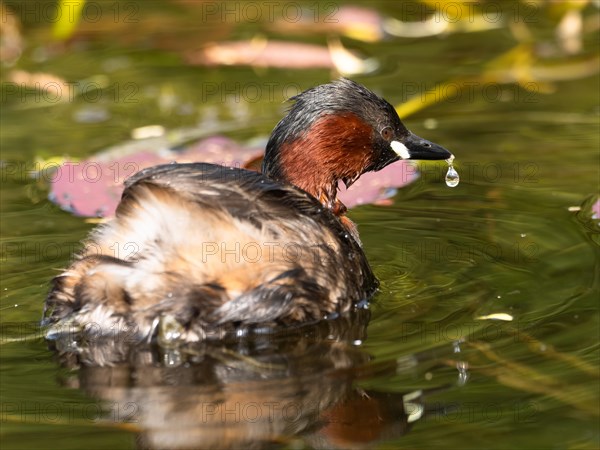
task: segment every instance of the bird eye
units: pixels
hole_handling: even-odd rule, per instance
[[[381,135],[386,141],[390,141],[393,137],[393,131],[390,127],[386,127],[381,130]]]

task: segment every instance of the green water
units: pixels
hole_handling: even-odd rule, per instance
[[[417,391],[425,413],[408,424],[404,414],[379,415],[379,423],[391,425],[367,445],[379,448],[599,448],[599,228],[589,212],[599,193],[600,106],[598,73],[578,73],[573,64],[586,60],[598,65],[598,9],[589,3],[583,10],[583,49],[576,55],[566,56],[555,39],[556,11],[528,2],[497,4],[507,18],[498,28],[479,32],[458,31],[419,39],[395,38],[371,44],[344,38],[344,43],[380,60],[379,72],[354,77],[396,104],[438,83],[484,74],[489,62],[517,45],[515,23],[526,24],[533,64],[554,68],[555,79],[528,79],[530,92],[513,83],[478,83],[470,94],[442,100],[408,117],[405,122],[416,133],[452,149],[461,181],[455,189],[444,185],[445,163],[422,164],[420,179],[397,192],[392,206],[362,206],[351,211],[370,261],[383,286],[371,305],[371,318],[365,331],[349,332],[339,349],[330,340],[304,336],[294,342],[272,343],[263,357],[259,347],[241,352],[286,366],[284,372],[252,370],[253,362],[241,369],[235,356],[205,358],[211,372],[193,358],[172,373],[159,362],[101,371],[58,360],[36,329],[51,277],[66,264],[91,225],[58,209],[47,200],[48,181],[29,176],[54,156],[88,157],[103,148],[128,139],[132,129],[155,123],[172,129],[201,123],[210,132],[242,140],[263,138],[280,118],[286,93],[328,81],[333,75],[326,69],[290,70],[238,67],[201,68],[184,65],[179,52],[211,40],[252,38],[255,34],[292,39],[257,23],[201,21],[198,12],[175,2],[111,3],[100,22],[82,24],[74,41],[66,45],[51,43],[51,28],[40,9],[24,14],[24,3],[6,2],[24,22],[22,32],[27,44],[19,60],[2,68],[1,140],[2,178],[1,304],[0,431],[2,449],[61,448],[144,448],[161,421],[178,420],[177,436],[200,423],[188,399],[214,399],[204,392],[224,383],[232,399],[238,393],[275,400],[291,399],[319,411],[343,396],[338,390],[363,392],[383,409],[397,407],[405,394]],[[50,101],[37,90],[15,90],[9,79],[13,70],[50,73],[68,81],[103,87],[67,101]],[[271,435],[269,446],[295,448],[348,447],[314,424],[293,423]],[[402,2],[364,2],[386,15],[407,15]],[[324,45],[326,37],[312,33],[296,39]],[[351,422],[355,428],[377,429],[368,419]],[[209,437],[192,438],[196,448],[209,447]],[[512,321],[481,319],[494,314],[511,315]],[[527,57],[519,59],[521,73],[528,73]],[[88,122],[80,120],[84,113],[100,120]],[[136,20],[125,24],[126,13]],[[351,441],[350,431],[339,432]]]

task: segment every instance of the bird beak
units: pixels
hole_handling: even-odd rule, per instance
[[[424,160],[445,160],[450,158],[453,156],[448,150],[441,146],[410,133],[409,135],[401,140],[393,140],[390,144],[392,149],[401,159]]]

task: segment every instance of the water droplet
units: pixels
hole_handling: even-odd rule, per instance
[[[465,385],[469,378],[468,365],[468,363],[463,361],[458,361],[456,365],[457,369],[459,373],[458,378],[458,385],[461,386]]]
[[[160,345],[166,348],[176,345],[179,340],[182,336],[184,332],[184,328],[177,320],[174,316],[170,315],[165,315],[160,318],[158,325],[158,340]]]
[[[445,179],[447,186],[452,187],[456,187],[459,183],[460,178],[453,166],[453,162],[455,158],[454,155],[451,155],[450,158],[446,159],[446,161],[449,167],[446,175]]]
[[[163,360],[166,367],[177,367],[181,365],[183,361],[182,360],[182,356],[180,351],[175,349],[168,349],[163,356]]]
[[[448,187],[456,187],[459,183],[460,179],[458,174],[452,165],[450,163],[447,173],[445,177],[445,181]]]
[[[325,314],[324,320],[334,320],[338,318],[340,316],[339,313],[335,312],[330,313],[332,314],[326,315]]]
[[[356,304],[356,308],[359,309],[369,309],[369,301],[364,299],[363,299]]]

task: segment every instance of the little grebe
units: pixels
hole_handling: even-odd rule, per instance
[[[143,170],[128,180],[114,219],[92,231],[83,251],[66,271],[55,278],[45,305],[44,324],[73,326],[103,335],[134,328],[138,338],[153,339],[165,323],[181,341],[196,341],[253,324],[286,325],[320,320],[346,312],[356,303],[369,298],[379,285],[363,252],[354,224],[344,215],[346,208],[336,197],[339,180],[349,186],[367,171],[376,171],[400,159],[446,160],[452,154],[441,146],[414,135],[402,124],[393,106],[361,85],[344,78],[300,93],[286,116],[276,126],[267,145],[262,173],[202,163],[162,165]]]

